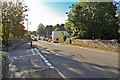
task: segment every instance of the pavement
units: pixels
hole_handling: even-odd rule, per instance
[[[38,48],[30,48],[30,43],[26,43],[26,44],[21,45],[15,49],[16,50],[10,51],[8,52],[9,56],[9,69],[10,77],[8,78],[62,78],[62,77],[58,71],[57,71],[55,67],[54,68],[50,62],[49,64],[49,61],[36,49]]]

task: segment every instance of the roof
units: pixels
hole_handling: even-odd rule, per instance
[[[55,31],[66,31],[64,27],[59,27],[54,30]]]

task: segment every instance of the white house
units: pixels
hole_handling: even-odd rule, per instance
[[[59,42],[61,37],[61,33],[64,32],[67,37],[69,36],[68,32],[64,29],[60,27],[58,28],[53,31],[52,32],[52,41],[55,42]]]

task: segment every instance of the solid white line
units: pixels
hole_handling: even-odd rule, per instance
[[[35,48],[33,49],[37,51],[36,52],[40,55],[41,55],[39,51]]]
[[[58,73],[63,77],[61,78],[65,78],[65,77],[58,69],[56,69]]]
[[[35,53],[33,49],[31,49],[31,51],[33,54],[34,56],[35,54]]]
[[[33,54],[29,55],[27,55],[21,56],[16,56],[16,58],[22,57],[33,56]],[[12,58],[14,57],[10,57],[8,58]]]

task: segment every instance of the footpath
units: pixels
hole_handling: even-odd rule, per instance
[[[23,44],[16,48],[15,50],[11,51],[8,52],[9,56],[9,69],[10,77],[8,78],[14,78],[12,79],[17,78],[62,78],[62,77],[59,73],[49,62],[37,49],[38,48],[30,48],[30,43],[26,43],[24,44]]]

